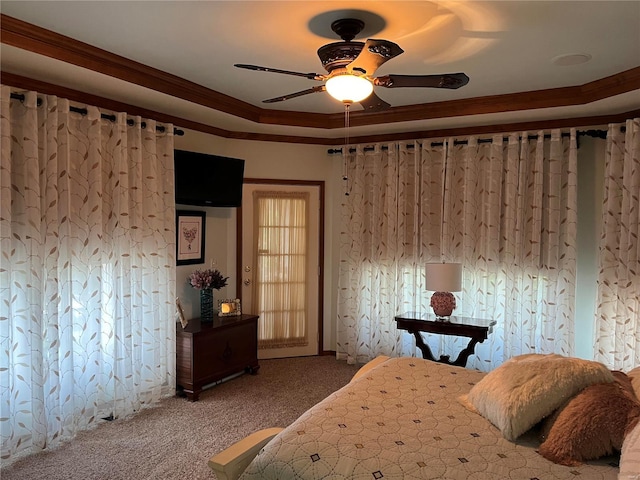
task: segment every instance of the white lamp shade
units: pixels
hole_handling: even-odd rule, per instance
[[[373,84],[365,78],[345,73],[334,76],[328,79],[326,83],[327,92],[333,97],[342,102],[358,102],[368,97],[373,92]]]
[[[428,263],[425,270],[426,276],[426,289],[430,291],[456,292],[461,290],[462,282],[462,265],[459,263]]]

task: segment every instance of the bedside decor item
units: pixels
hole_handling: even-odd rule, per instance
[[[180,265],[197,264],[204,263],[205,253],[205,212],[177,210],[176,215],[176,264]]]
[[[177,316],[178,316],[180,322],[183,329],[188,325],[188,321],[185,316],[184,313],[179,297],[176,297]]]
[[[209,322],[213,320],[214,313],[213,306],[213,289],[200,289],[200,302],[201,312],[200,317],[202,321]]]
[[[233,316],[238,316],[242,315],[240,299],[225,299],[218,301],[218,314],[220,317]]]
[[[229,277],[224,277],[218,269],[207,269],[205,270],[196,270],[188,277],[189,285],[200,290],[201,317],[202,321],[212,321],[214,316],[213,303],[213,289],[218,290],[227,285],[227,281]]]
[[[440,320],[446,320],[452,313],[456,306],[455,296],[450,292],[456,292],[461,290],[462,267],[460,263],[428,263],[425,268],[426,278],[426,289],[435,292],[431,298],[430,304],[436,316]]]

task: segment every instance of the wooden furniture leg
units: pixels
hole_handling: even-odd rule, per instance
[[[451,362],[449,355],[441,355],[439,359],[436,359],[433,355],[430,347],[426,344],[424,342],[420,331],[411,331],[408,333],[413,333],[416,339],[416,345],[421,351],[424,359],[457,366],[465,367],[469,356],[474,353],[475,346],[479,341],[475,338],[471,338],[467,346],[459,354],[455,361]]]

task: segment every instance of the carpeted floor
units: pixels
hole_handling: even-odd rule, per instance
[[[259,429],[271,427],[285,427],[310,407],[347,383],[358,369],[332,356],[261,360],[261,369],[257,375],[243,375],[202,392],[198,402],[189,402],[183,398],[167,398],[157,407],[144,410],[132,418],[105,423],[90,431],[81,433],[72,441],[52,451],[38,453],[17,461],[0,472],[1,480],[23,479],[72,480],[107,479],[111,480],[174,479],[215,479],[207,464],[208,459],[231,444]]]

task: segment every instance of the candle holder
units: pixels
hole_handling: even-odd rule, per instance
[[[225,299],[223,300],[219,300],[218,305],[218,316],[222,317],[231,316],[238,316],[242,315],[241,308],[241,304],[240,299]]]

